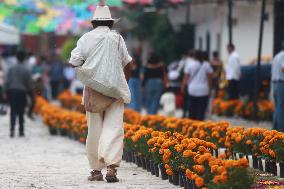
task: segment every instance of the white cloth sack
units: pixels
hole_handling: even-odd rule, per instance
[[[123,57],[120,48],[120,42],[124,42],[123,41],[122,37],[117,33],[113,31],[108,31],[99,41],[94,49],[90,54],[82,66],[76,68],[77,74],[77,79],[81,81],[85,85],[104,95],[117,99],[123,99],[125,103],[130,103],[131,97],[129,88],[124,74]]]

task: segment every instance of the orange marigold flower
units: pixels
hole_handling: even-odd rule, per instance
[[[204,186],[204,179],[200,177],[196,177],[198,178],[195,178],[195,183],[197,187],[201,187]]]
[[[201,165],[194,165],[193,168],[198,174],[202,174],[205,170],[205,167]]]

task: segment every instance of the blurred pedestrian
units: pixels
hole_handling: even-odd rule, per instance
[[[4,86],[5,82],[4,78],[5,80],[5,75],[2,65],[2,59],[0,56],[0,115],[4,115],[6,114],[5,103],[5,99]]]
[[[283,40],[281,51],[277,54],[273,60],[272,65],[272,89],[274,97],[275,103],[275,109],[273,123],[273,129],[278,130],[276,131],[284,132],[284,42]]]
[[[133,57],[134,57],[135,63],[132,68],[132,73],[128,83],[130,89],[131,95],[131,103],[127,106],[130,108],[138,112],[142,111],[141,110],[142,100],[141,81],[141,70],[142,68],[141,53],[139,48],[135,53]]]
[[[166,81],[166,75],[163,63],[158,55],[154,53],[152,53],[145,67],[144,68],[143,78],[143,82],[142,86],[144,87],[144,92],[146,104],[146,109],[148,114],[157,114],[159,107],[160,98],[162,94],[164,86],[164,84]]]
[[[37,63],[37,57],[33,54],[35,53],[30,52],[26,54],[28,55],[27,56],[26,63],[27,67],[31,72],[33,69],[33,68]]]
[[[11,120],[10,135],[12,137],[14,137],[14,132],[16,123],[16,119],[18,116],[19,122],[19,136],[23,137],[24,135],[24,115],[25,109],[27,105],[27,95],[31,94],[32,88],[32,80],[31,73],[24,64],[25,58],[26,55],[24,51],[19,51],[17,54],[17,59],[18,63],[9,70],[8,73],[6,82],[6,86],[7,94],[11,109],[11,113],[10,122]]]
[[[183,86],[184,89],[186,85],[189,96],[189,118],[193,119],[194,120],[201,120],[201,121],[205,119],[205,115],[211,93],[212,85],[212,78],[213,70],[208,62],[204,60],[204,55],[201,51],[197,51],[195,55],[195,61],[192,61],[186,65],[185,70],[185,74],[182,86]]]
[[[213,69],[214,73],[213,74],[213,85],[212,83],[213,87],[213,90],[214,94],[212,95],[217,96],[218,91],[219,89],[219,85],[221,78],[221,76],[223,68],[223,63],[221,59],[220,58],[219,53],[218,51],[214,51],[212,55],[211,65]]]
[[[122,160],[123,148],[123,123],[124,103],[130,103],[131,96],[129,88],[127,84],[131,71],[132,58],[128,53],[125,42],[122,36],[116,32],[111,30],[115,21],[112,17],[108,6],[97,6],[92,22],[94,29],[84,35],[79,39],[76,47],[71,54],[70,63],[77,68],[77,77],[85,84],[84,95],[84,106],[90,109],[86,112],[87,117],[88,133],[86,147],[90,166],[92,170],[91,175],[88,179],[90,181],[103,181],[103,176],[101,170],[107,166],[107,171],[105,179],[109,182],[118,182],[117,173],[117,168]],[[93,106],[104,103],[105,101],[108,105],[93,111],[91,110]],[[99,102],[98,98],[103,99]],[[109,83],[108,81],[116,83]]]
[[[76,72],[75,71],[72,67],[71,65],[65,65],[64,70],[64,77],[63,88],[65,89],[69,89],[76,76]]]
[[[186,85],[182,83],[181,87],[181,91],[183,95],[183,118],[188,118],[189,116],[189,96],[187,88],[187,85]],[[189,50],[181,62],[184,65],[183,70],[185,76],[186,74],[188,65],[195,64],[196,60],[195,59],[195,51],[193,50]]]
[[[163,94],[162,95],[160,101],[161,106],[162,104],[162,111],[164,115],[170,117],[174,117],[176,114],[176,97],[174,92],[172,88],[167,88]]]
[[[235,49],[235,47],[233,44],[229,44],[227,47],[228,53],[229,53],[229,57],[228,62],[226,66],[226,79],[228,82],[228,91],[229,99],[233,100],[234,99],[238,99],[239,97],[239,85],[241,77],[241,65],[240,58],[238,54]]]
[[[182,71],[183,67],[181,66],[180,65],[180,61],[176,60],[178,61],[173,61],[168,67],[168,81],[169,79],[168,87],[176,94],[180,92],[181,79],[182,75]]]
[[[58,54],[56,52],[51,58],[50,64],[49,75],[51,89],[52,99],[55,100],[56,100],[59,92],[60,92],[60,88],[64,78],[63,73],[63,64]]]

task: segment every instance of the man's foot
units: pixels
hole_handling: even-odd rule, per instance
[[[92,175],[88,177],[88,180],[91,181],[103,181],[103,176],[101,172],[101,171],[94,170],[89,173]]]
[[[25,137],[25,134],[24,133],[20,133],[19,136],[21,137]]]
[[[14,138],[14,132],[11,132],[10,134],[10,138]]]
[[[117,172],[116,167],[118,166],[110,165],[112,166],[108,166],[107,169],[107,173],[105,179],[108,181],[106,182],[112,183],[119,182],[119,179],[117,177]]]

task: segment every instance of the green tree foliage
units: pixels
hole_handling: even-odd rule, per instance
[[[76,37],[72,38],[66,41],[63,46],[62,49],[61,57],[64,62],[67,62],[69,60],[71,52],[76,46],[76,44],[78,39],[79,38]]]
[[[178,58],[185,52],[189,49],[192,48],[194,43],[193,38],[193,33],[194,31],[191,25],[182,26],[180,31],[175,32],[170,22],[166,13],[162,14],[157,12],[145,13],[141,10],[137,10],[128,13],[127,17],[131,19],[137,24],[132,31],[131,31],[133,35],[137,37],[141,40],[145,40],[149,41],[151,45],[156,52],[162,56],[163,60],[168,63],[173,60]]]

